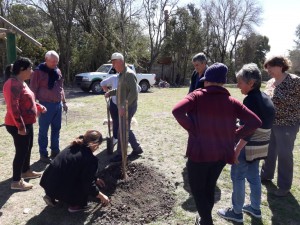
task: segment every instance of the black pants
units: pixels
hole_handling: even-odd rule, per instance
[[[211,213],[214,205],[214,196],[216,184],[218,178],[222,170],[226,164],[225,162],[210,162],[198,163],[188,160],[187,167],[189,183],[191,190],[199,215],[201,218],[200,225],[212,225],[213,223],[212,217]]]
[[[139,146],[141,145],[138,143],[136,138],[135,135],[131,129],[131,121],[137,110],[137,103],[135,103],[130,106],[128,106],[128,126],[129,136],[129,140],[128,140],[134,152]],[[122,155],[121,154],[121,141],[118,141],[117,148],[118,154]],[[119,129],[118,136],[119,138],[120,136],[120,131]],[[117,139],[121,140],[120,138]],[[120,120],[119,123],[121,122]]]
[[[8,132],[12,135],[14,141],[15,149],[15,156],[13,162],[13,181],[19,181],[21,178],[21,173],[23,173],[29,170],[30,168],[30,163],[31,151],[33,144],[33,126],[31,123],[30,125],[26,125],[27,135],[20,135],[19,136],[17,127],[13,126],[10,126],[6,125],[6,128]]]
[[[118,139],[118,135],[119,123],[119,118],[117,105],[111,100],[110,101],[110,106],[109,110],[111,115],[111,117],[113,121],[113,137],[116,139]]]

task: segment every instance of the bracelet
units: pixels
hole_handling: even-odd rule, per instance
[[[65,104],[66,104],[66,100],[65,102],[62,103]]]

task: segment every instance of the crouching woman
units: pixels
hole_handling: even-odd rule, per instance
[[[89,195],[99,198],[103,205],[107,205],[109,202],[109,198],[98,190],[97,185],[101,187],[105,185],[103,180],[96,178],[96,175],[98,167],[98,158],[92,154],[97,149],[102,142],[102,136],[100,132],[95,130],[88,130],[85,134],[80,136],[73,141],[69,147],[60,152],[45,170],[41,179],[40,184],[45,190],[46,195],[43,197],[47,205],[54,206],[58,200],[69,204],[68,212],[76,212],[84,210],[86,208]]]

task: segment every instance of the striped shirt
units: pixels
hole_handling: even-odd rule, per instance
[[[268,148],[270,139],[271,130],[273,123],[275,115],[275,111],[274,106],[269,96],[258,89],[255,89],[250,91],[243,101],[244,106],[245,105],[252,111],[260,118],[262,122],[262,126],[256,130],[253,134],[243,139],[247,141],[247,145],[245,146],[246,160],[248,161],[252,161],[256,159],[261,159],[266,157],[268,152]]]

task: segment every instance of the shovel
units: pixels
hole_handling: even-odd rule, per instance
[[[111,134],[111,130],[110,115],[110,110],[109,112],[110,104],[110,98],[105,98],[105,100],[107,104],[107,112],[108,128],[108,137],[106,138],[107,144],[107,154],[111,155],[112,153],[113,155],[113,149],[114,147],[113,142],[113,138]]]

